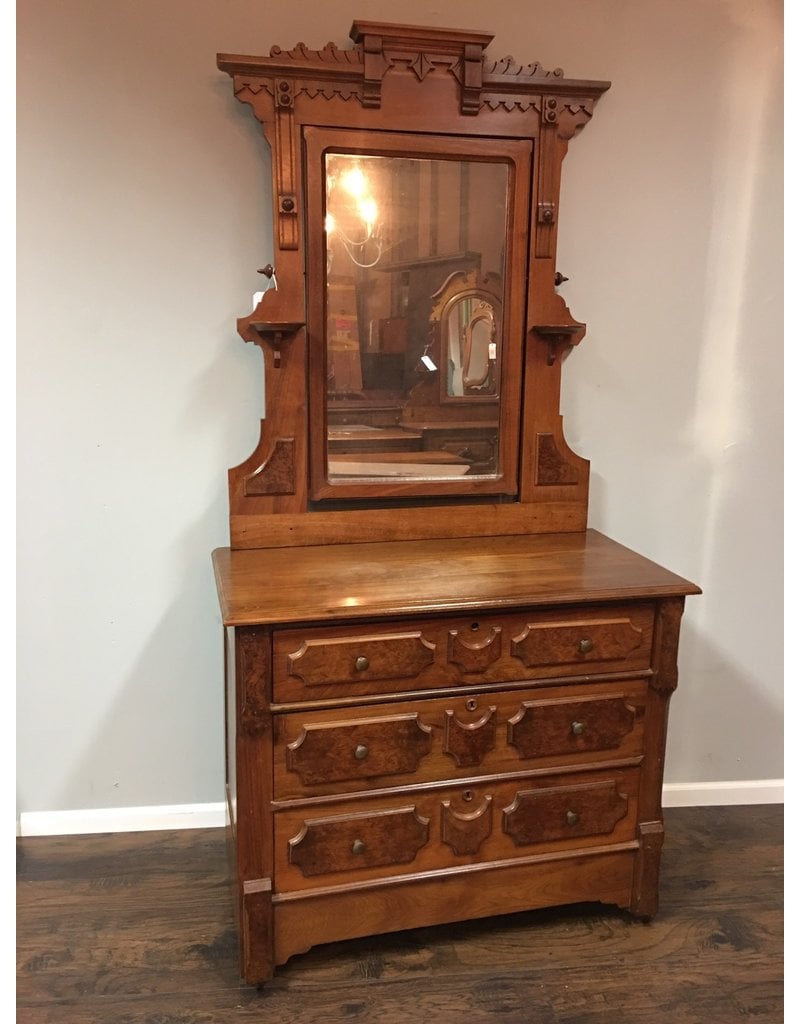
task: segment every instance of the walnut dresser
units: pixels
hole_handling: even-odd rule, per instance
[[[557,290],[567,280],[554,269],[561,160],[609,83],[569,79],[561,71],[487,58],[491,36],[480,32],[355,22],[351,47],[273,49],[268,57],[218,55],[239,99],[251,106],[273,153],[275,251],[252,310],[237,322],[240,336],[264,350],[266,413],[254,454],[229,472],[231,546],[213,553],[225,637],[227,794],[243,978],[260,985],[291,957],[316,944],[382,932],[583,901],[606,901],[646,918],[656,912],[663,827],[661,804],[668,703],[677,683],[678,638],[684,599],[699,588],[586,526],[590,464],[567,447],[558,413],[562,359],[585,335]]]

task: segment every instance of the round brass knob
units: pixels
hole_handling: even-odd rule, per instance
[[[593,643],[591,639],[585,638],[579,641],[578,645],[578,649],[579,653],[584,654],[590,653],[593,648]]]
[[[573,826],[578,823],[579,818],[579,814],[569,809],[566,814],[566,822],[568,826]]]
[[[586,723],[578,721],[573,721],[571,724],[571,731],[573,735],[578,736],[583,735],[586,729]]]
[[[365,853],[366,849],[366,845],[360,838],[354,841],[352,848],[352,852],[357,855]]]
[[[362,656],[358,656],[355,661],[355,667],[357,671],[361,672],[366,671],[369,667],[369,658]]]
[[[367,758],[369,751],[367,746],[363,744],[360,744],[355,747],[354,754],[355,758],[359,760],[363,760]]]

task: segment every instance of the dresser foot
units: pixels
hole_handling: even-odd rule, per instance
[[[242,975],[244,981],[261,989],[273,977],[274,969],[271,882],[268,878],[252,881],[245,881],[242,888],[241,909],[242,935]]]
[[[640,823],[637,828],[637,835],[639,843],[639,849],[634,868],[634,881],[629,911],[640,920],[650,920],[658,911],[658,887],[661,852],[664,836],[662,821]]]

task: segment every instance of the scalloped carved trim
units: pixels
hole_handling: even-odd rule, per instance
[[[577,132],[581,130],[592,117],[594,104],[593,99],[587,98],[579,101],[567,102],[559,100],[551,112],[555,113],[553,120],[557,127],[558,137],[563,140],[571,140]]]
[[[484,69],[485,78],[497,75],[510,77],[522,80],[556,78],[564,78],[563,68],[556,68],[552,71],[547,70],[537,61],[522,65],[518,64],[513,56],[507,56],[493,62],[485,62]]]
[[[291,438],[279,438],[275,442],[265,462],[244,480],[244,492],[246,496],[265,496],[295,494],[295,440]]]
[[[482,101],[483,105],[494,111],[502,107],[509,112],[516,110],[523,112],[530,110],[541,111],[541,98],[537,96],[511,95],[499,95],[489,94],[484,96]]]
[[[244,78],[240,80],[240,86],[234,90],[234,94],[239,101],[247,102],[247,99],[242,94],[246,92],[250,93],[254,96],[263,91],[270,95],[274,95],[273,81],[259,78],[253,80]]]
[[[316,64],[357,66],[363,64],[363,51],[361,46],[357,45],[347,50],[342,50],[332,42],[328,42],[321,50],[312,50],[305,44],[299,41],[292,50],[287,51],[276,45],[270,49],[269,57],[277,62],[283,63],[290,62],[300,65],[312,65]]]
[[[362,90],[358,83],[342,82],[334,84],[317,81],[304,81],[297,84],[296,93],[305,93],[311,100],[319,96],[327,100],[338,98],[344,100],[349,100],[353,98],[361,98]]]
[[[313,100],[319,96],[329,100],[337,97],[344,100],[348,100],[352,98],[361,98],[362,86],[360,82],[351,79],[331,80],[312,78],[305,78],[294,81],[294,90],[295,96],[302,94]],[[271,96],[275,94],[274,78],[239,78],[239,88],[235,90],[235,97],[243,102],[247,102],[246,92],[254,96],[263,91]]]

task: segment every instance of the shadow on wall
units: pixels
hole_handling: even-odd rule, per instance
[[[665,778],[667,782],[686,783],[751,781],[783,778],[783,712],[770,693],[759,685],[758,677],[736,662],[694,618],[692,601],[714,600],[713,587],[701,597],[688,598],[682,626],[678,687],[671,700]],[[744,742],[730,742],[735,737],[745,738]],[[689,766],[689,774],[677,767]]]

